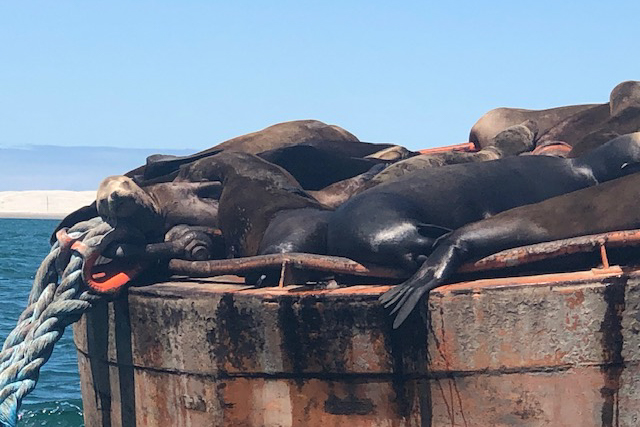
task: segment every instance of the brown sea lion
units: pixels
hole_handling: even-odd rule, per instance
[[[579,112],[595,107],[598,104],[584,104],[540,110],[533,110],[514,108],[498,108],[491,110],[485,114],[472,126],[469,137],[469,141],[475,143],[478,149],[488,146],[496,135],[505,129],[528,120],[535,122],[538,127],[538,135],[541,136],[558,123],[570,117]],[[553,139],[565,140],[557,137]]]
[[[136,176],[138,181],[143,180],[153,180],[163,176],[167,176],[176,171],[179,166],[211,155],[224,150],[256,154],[280,148],[296,145],[306,145],[326,148],[342,155],[361,158],[385,148],[389,148],[393,144],[378,144],[361,142],[354,136],[345,130],[335,125],[330,125],[314,120],[299,120],[273,125],[259,131],[237,137],[189,156],[166,156],[158,155],[149,157],[146,165],[129,172],[126,176]]]
[[[190,156],[181,157],[169,156],[151,156],[148,165],[144,165],[126,173],[125,176],[133,178],[141,188],[156,183],[172,181],[177,174],[180,165],[211,155],[223,149],[235,151],[246,151],[252,153],[259,153],[271,149],[304,143],[308,145],[332,148],[346,156],[357,157],[363,157],[392,146],[391,144],[375,144],[359,142],[357,138],[345,130],[335,125],[328,125],[316,120],[300,120],[276,124],[256,132],[237,137]],[[51,243],[55,242],[55,233],[60,229],[97,216],[96,204],[92,203],[71,213],[60,222],[51,237]]]
[[[212,182],[176,182],[155,184],[141,189],[131,178],[124,176],[112,176],[103,180],[99,187],[96,198],[97,212],[104,220],[115,226],[120,223],[126,223],[134,227],[153,240],[157,240],[173,227],[178,224],[213,227],[217,226],[218,198],[221,192],[220,183]]]
[[[418,155],[395,163],[387,167],[374,176],[371,176],[371,172],[340,182],[316,192],[311,193],[316,199],[328,206],[335,208],[353,196],[373,187],[399,178],[409,173],[426,168],[431,168],[454,164],[498,159],[506,156],[515,155],[533,149],[537,127],[535,123],[527,121],[523,123],[507,128],[493,138],[490,146],[477,152],[469,152],[455,151],[442,153]]]
[[[610,116],[617,116],[623,114],[624,110],[631,107],[636,107],[640,106],[640,82],[636,81],[626,81],[617,85],[610,93]]]

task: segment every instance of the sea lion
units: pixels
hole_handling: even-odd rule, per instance
[[[564,119],[559,121],[545,132],[541,133],[537,143],[542,143],[547,141],[556,140],[564,141],[573,146],[581,140],[584,136],[601,129],[603,125],[610,117],[610,107],[608,103],[596,105],[578,112]]]
[[[623,114],[624,110],[630,107],[636,107],[640,106],[640,82],[636,81],[626,81],[617,85],[610,93],[610,116],[617,116]]]
[[[508,210],[486,219],[463,226],[438,240],[432,252],[418,271],[407,281],[391,289],[380,298],[386,307],[394,306],[392,313],[397,313],[393,324],[394,328],[400,326],[421,298],[431,290],[445,283],[463,263],[507,249],[537,243],[605,232],[640,228],[640,211],[636,208],[640,197],[640,173],[634,173],[627,176],[540,202]]]
[[[605,143],[617,135],[622,135],[635,132],[640,130],[640,82],[628,81],[615,86],[610,95],[610,102],[580,112],[556,125],[539,138],[538,144],[553,140],[560,140],[566,142],[573,146],[573,151],[569,156],[574,157]]]
[[[280,251],[308,252],[317,250],[319,232],[324,240],[323,225],[317,223],[326,217],[322,212],[328,210],[305,192],[292,175],[282,168],[253,155],[246,153],[224,151],[185,166],[181,169],[176,181],[201,182],[222,181],[222,192],[219,199],[218,216],[218,224],[224,236],[228,257],[241,257]],[[274,240],[263,240],[265,235]]]
[[[425,168],[437,167],[455,164],[472,162],[494,160],[532,150],[534,146],[534,140],[537,133],[537,124],[528,120],[524,122],[507,128],[495,135],[487,146],[478,152],[470,152],[454,151],[442,153],[421,155],[397,162],[387,168],[367,183],[368,188],[396,179],[408,173]]]
[[[363,157],[393,146],[392,144],[376,144],[360,142],[356,137],[347,131],[335,125],[328,125],[316,120],[300,120],[275,124],[259,131],[237,137],[221,143],[213,147],[189,156],[182,157],[157,155],[149,156],[147,164],[126,172],[125,176],[133,179],[142,188],[152,184],[172,181],[177,175],[180,166],[214,154],[222,150],[243,151],[251,153],[258,153],[277,148],[303,143],[312,146],[324,147],[351,157]],[[83,207],[66,216],[58,225],[52,234],[50,240],[52,245],[55,241],[55,234],[60,229],[94,217],[98,216],[95,201],[93,204]]]
[[[541,110],[534,110],[514,108],[496,108],[486,113],[472,126],[469,137],[469,141],[474,143],[479,150],[489,145],[492,139],[499,133],[507,128],[527,120],[537,123],[538,127],[538,135],[541,136],[558,123],[578,113],[596,106],[598,104],[586,104],[580,105],[567,106]],[[553,138],[563,140],[562,138]]]
[[[354,135],[335,125],[329,125],[316,120],[300,120],[275,124],[259,131],[237,137],[189,156],[166,156],[160,155],[150,156],[147,160],[147,164],[127,173],[127,176],[136,177],[137,181],[146,180],[153,180],[163,176],[169,176],[177,170],[179,166],[217,153],[224,150],[256,154],[275,149],[301,144],[326,148],[347,156],[361,158],[386,148],[392,147],[392,144],[379,144],[360,142]]]
[[[617,138],[579,158],[568,159],[546,156],[515,156],[487,162],[469,163],[421,170],[370,189],[352,198],[336,209],[329,219],[327,244],[329,254],[351,258],[356,261],[403,267],[408,272],[415,271],[432,249],[434,242],[449,231],[518,206],[539,202],[548,198],[571,192],[628,174],[632,169],[627,166],[640,161],[640,133]]]
[[[119,223],[127,223],[140,231],[152,241],[160,239],[169,229],[178,224],[213,227],[217,226],[218,198],[221,192],[221,184],[214,182],[175,182],[155,184],[144,188],[137,185],[131,178],[124,176],[112,176],[104,179],[99,186],[96,197],[97,213],[106,221],[115,226]]]
[[[376,176],[388,166],[384,164],[379,164],[374,166],[368,171],[360,175],[337,182],[318,191],[308,191],[309,194],[326,207],[334,209],[352,197],[368,188],[368,183]]]
[[[577,142],[573,144],[573,149],[569,156],[578,156],[608,141],[616,136],[640,131],[640,82],[632,81],[628,81],[620,84],[613,89],[610,96],[610,117],[601,123],[598,129],[589,133],[585,134]]]
[[[384,160],[389,161],[397,161],[409,158],[421,154],[418,152],[410,151],[404,147],[397,145],[384,149],[364,157],[367,158]]]
[[[418,155],[392,164],[384,169],[374,176],[371,176],[371,170],[364,174],[332,185],[319,191],[310,193],[317,199],[328,206],[335,208],[353,196],[377,185],[394,180],[414,171],[426,168],[433,168],[453,164],[493,160],[507,156],[514,155],[533,149],[535,136],[537,131],[537,125],[531,121],[526,121],[520,124],[505,129],[493,138],[490,145],[477,152],[467,152],[455,151],[442,153]]]
[[[334,150],[325,148],[321,146],[317,147],[303,144],[295,145],[259,153],[258,157],[283,168],[291,174],[305,190],[319,190],[337,182],[347,179],[368,171],[375,165],[383,163],[391,163],[375,158],[361,158],[348,156]]]

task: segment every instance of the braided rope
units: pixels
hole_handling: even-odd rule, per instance
[[[83,259],[77,254],[67,249],[63,250],[57,241],[36,272],[26,308],[21,315],[15,328],[9,333],[0,352],[0,427],[13,427],[17,425],[19,408],[24,397],[34,389],[37,383],[40,369],[49,358],[56,343],[61,337],[66,327],[76,321],[99,300],[103,297],[89,291],[84,285],[81,273]],[[98,218],[75,224],[68,232],[71,237],[77,238],[90,246],[98,243],[104,234],[113,228]]]

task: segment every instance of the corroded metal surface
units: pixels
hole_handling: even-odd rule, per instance
[[[101,307],[73,326],[82,381],[86,426],[325,426],[637,426],[640,410],[640,272],[612,267],[608,270],[538,276],[521,279],[490,279],[444,286],[432,292],[428,303],[399,330],[392,330],[389,316],[376,300],[389,286],[362,286],[316,291],[302,286],[257,289],[239,284],[235,277],[164,283],[130,290],[127,297]]]
[[[209,277],[227,274],[238,274],[262,270],[266,268],[282,268],[283,273],[287,267],[292,270],[314,270],[346,275],[403,280],[407,278],[408,274],[400,270],[382,267],[369,264],[364,265],[347,258],[341,257],[300,253],[280,253],[241,258],[203,261],[171,260],[169,267],[172,274],[193,277]],[[458,272],[463,273],[487,271],[523,265],[576,253],[592,252],[600,248],[603,264],[608,265],[605,248],[640,246],[640,230],[624,230],[540,243],[526,246],[508,249],[461,266]]]

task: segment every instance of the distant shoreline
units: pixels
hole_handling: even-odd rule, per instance
[[[60,220],[64,218],[68,214],[56,213],[52,213],[48,214],[44,213],[18,212],[0,212],[0,219],[43,219]]]
[[[11,219],[62,219],[70,213],[84,206],[91,204],[95,199],[96,191],[43,190],[28,190],[24,191],[0,191],[0,218]]]

